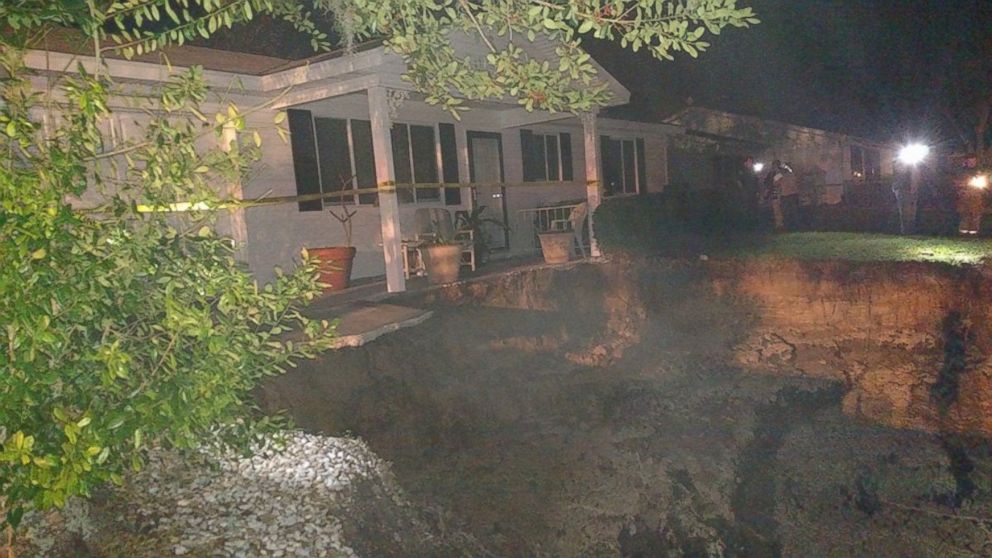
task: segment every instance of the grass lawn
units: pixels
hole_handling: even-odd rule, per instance
[[[909,237],[879,234],[810,232],[812,233],[791,233],[758,237],[718,249],[713,255],[725,257],[778,257],[811,260],[895,261],[937,262],[953,265],[976,265],[992,258],[992,239],[980,238],[955,238]]]

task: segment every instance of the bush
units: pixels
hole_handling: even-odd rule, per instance
[[[606,199],[595,212],[594,219],[596,235],[600,248],[606,253],[628,253],[677,255],[700,250],[710,244],[723,241],[733,236],[761,231],[765,226],[761,211],[722,192],[714,190],[691,191],[671,186],[663,193]]]
[[[161,446],[186,449],[216,442],[247,447],[251,435],[272,421],[254,417],[253,389],[261,379],[331,346],[330,325],[307,320],[298,310],[319,293],[314,262],[307,259],[297,272],[283,275],[261,288],[235,258],[232,242],[214,233],[212,212],[171,210],[192,201],[213,208],[225,202],[214,187],[244,174],[253,154],[252,144],[205,150],[197,145],[229,127],[245,130],[245,114],[233,105],[208,118],[198,107],[207,94],[202,71],[196,67],[160,86],[129,95],[125,100],[149,115],[139,134],[113,147],[99,130],[112,116],[111,91],[118,99],[128,94],[104,76],[84,73],[51,84],[66,100],[47,130],[39,119],[44,99],[33,93],[19,51],[0,50],[0,151],[6,155],[0,159],[0,326],[4,347],[0,354],[0,516],[0,525],[16,525],[24,509],[55,507],[108,481],[121,483],[124,471],[141,468],[148,447]],[[70,202],[90,192],[104,203],[85,212]]]

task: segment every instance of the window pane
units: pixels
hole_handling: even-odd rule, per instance
[[[881,172],[880,155],[879,151],[875,149],[864,149],[864,164],[866,177],[873,178],[880,176]]]
[[[314,118],[315,125],[321,182],[321,189],[324,193],[339,192],[343,190],[349,190],[353,187],[351,163],[348,144],[347,125],[346,120],[326,118]],[[341,198],[325,199],[325,202],[337,203]],[[350,196],[344,201],[352,201]]]
[[[319,175],[312,117],[310,111],[290,109],[287,112],[295,181],[298,196],[320,193]],[[318,200],[302,201],[298,203],[298,211],[322,211],[322,201]]]
[[[439,123],[439,138],[441,149],[443,182],[450,184],[460,182],[459,175],[459,169],[457,155],[457,145],[454,125],[446,123]],[[445,188],[444,195],[446,205],[459,205],[461,202],[461,188]]]
[[[391,129],[391,134],[394,169],[397,185],[410,185],[413,181],[413,174],[410,161],[410,154],[408,128],[406,124],[400,124],[394,123]],[[414,201],[412,190],[408,188],[397,188],[397,196],[400,203],[409,203]]]
[[[410,131],[412,146],[414,173],[414,181],[418,184],[438,183],[437,152],[433,126],[411,126]],[[427,200],[436,200],[440,198],[439,188],[417,189],[415,197],[418,201]]]
[[[352,144],[354,152],[355,172],[358,188],[373,188],[377,186],[374,155],[370,122],[362,120],[351,120]],[[359,204],[374,204],[377,198],[377,194],[359,194]]]
[[[636,193],[636,172],[634,150],[634,142],[630,140],[624,140],[622,143],[623,167],[623,193]]]
[[[601,136],[600,144],[602,165],[602,182],[605,195],[610,195],[622,192],[621,143],[618,141],[611,140],[608,136]]]
[[[557,181],[561,179],[560,174],[559,161],[558,138],[554,135],[545,136],[547,159],[547,176],[549,181]]]
[[[646,165],[646,157],[645,142],[641,137],[636,140],[637,170],[637,183],[638,187],[637,191],[642,193],[646,191],[647,180]]]
[[[545,151],[545,146],[543,136],[533,134],[527,130],[521,130],[521,142],[524,176],[524,181],[543,181],[547,180],[547,173]]]
[[[857,178],[864,176],[864,168],[863,151],[861,147],[855,146],[850,147],[851,157],[851,167],[852,175]]]
[[[569,133],[560,133],[560,148],[562,168],[562,180],[566,181],[570,181],[574,180],[573,167],[574,165],[572,157],[571,137]]]

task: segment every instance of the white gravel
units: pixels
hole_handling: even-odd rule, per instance
[[[204,463],[189,463],[168,452],[154,452],[143,470],[129,479],[119,495],[127,502],[126,520],[139,530],[166,544],[175,556],[286,557],[356,557],[355,553],[344,543],[340,521],[348,487],[362,480],[384,481],[388,467],[359,440],[326,437],[293,432],[286,435],[284,450],[263,449],[251,457],[207,457]]]

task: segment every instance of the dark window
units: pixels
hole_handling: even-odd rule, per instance
[[[638,192],[643,193],[646,185],[645,181],[647,175],[646,171],[645,142],[641,137],[636,140],[636,148],[637,166],[638,186],[639,184]]]
[[[375,188],[377,184],[370,121],[313,117],[309,111],[292,109],[288,112],[294,168],[298,195],[325,193],[329,194],[340,193],[357,188]],[[336,196],[326,196],[322,199],[299,202],[299,211],[320,211],[326,203],[355,202],[354,193]],[[375,203],[377,194],[359,194],[357,202],[363,204]]]
[[[320,193],[320,177],[318,168],[316,147],[312,117],[310,111],[300,110],[288,110],[287,115],[291,138],[291,146],[297,194],[301,196]],[[321,200],[300,201],[298,205],[300,211],[319,211],[323,208]]]
[[[642,157],[638,150],[638,140],[614,139],[607,136],[601,136],[600,143],[603,187],[605,195],[634,194],[639,192],[644,174],[644,165],[641,161]]]
[[[409,137],[409,127],[405,124],[393,123],[391,130],[391,137],[394,169],[397,185],[413,183],[413,176],[412,163],[410,158]],[[412,190],[407,188],[399,188],[397,193],[400,203],[412,203],[414,199]]]
[[[560,141],[559,146],[560,146],[562,177],[562,181],[574,181],[572,151],[571,138],[569,133],[559,133]]]
[[[370,122],[363,120],[351,120],[352,149],[354,160],[354,171],[357,187],[361,189],[373,188],[377,187],[375,161]],[[359,204],[374,204],[377,200],[377,194],[373,193],[359,194]]]
[[[865,157],[864,156],[865,168],[864,170],[866,178],[878,178],[881,174],[881,159],[880,152],[876,149],[864,149]]]
[[[394,123],[391,132],[396,181],[398,185],[411,184],[423,185],[439,183],[437,160],[437,147],[433,126],[428,126]],[[440,188],[404,188],[400,187],[397,192],[400,203],[410,203],[420,201],[432,201],[440,199]]]
[[[415,183],[421,185],[425,184],[438,183],[437,149],[433,127],[427,126],[411,125],[410,130],[414,178]],[[431,201],[440,199],[440,193],[438,188],[417,188],[414,198],[418,201]]]
[[[439,136],[442,159],[442,167],[443,181],[448,184],[460,183],[459,174],[459,168],[457,156],[457,145],[454,126],[452,124],[442,123],[439,126]],[[445,205],[459,205],[461,202],[461,188],[444,188]]]
[[[314,118],[320,174],[321,191],[325,194],[353,189],[353,178],[348,141],[347,121],[342,119],[320,118]]]
[[[521,130],[521,144],[524,181],[530,182],[573,180],[570,138],[569,134],[549,135],[535,134],[529,130]]]
[[[880,152],[876,149],[853,145],[850,149],[851,159],[851,171],[852,177],[856,180],[870,180],[879,177],[881,173]]]
[[[864,150],[859,146],[851,146],[850,150],[851,160],[851,169],[852,177],[856,179],[864,179]]]

